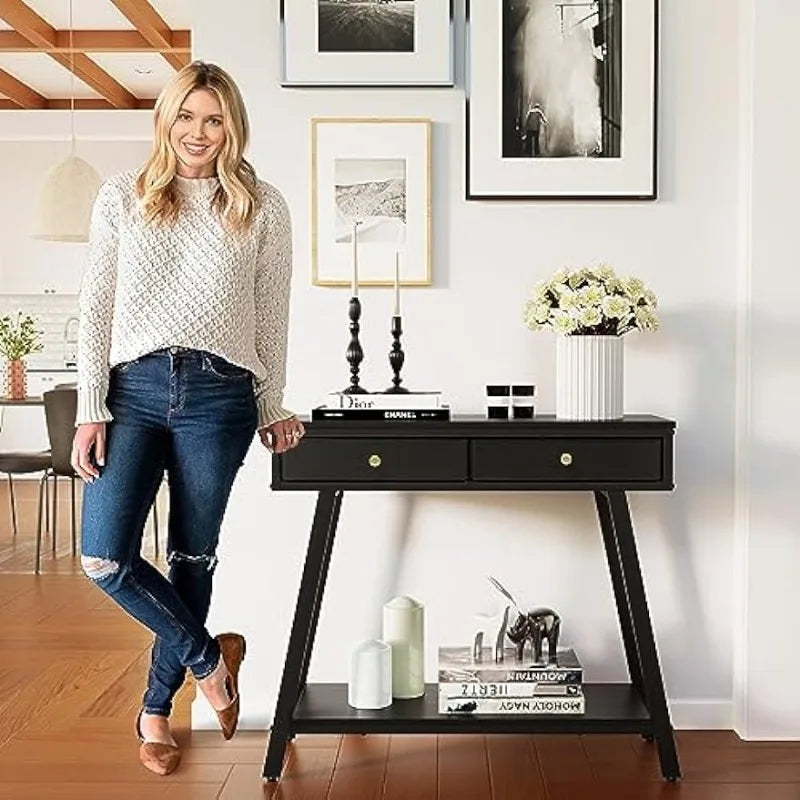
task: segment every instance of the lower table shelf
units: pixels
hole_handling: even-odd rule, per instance
[[[377,710],[361,710],[350,707],[347,702],[347,685],[340,683],[330,684],[307,684],[292,714],[291,728],[294,733],[470,733],[482,732],[503,733],[652,733],[651,718],[642,700],[630,683],[585,683],[586,713],[577,715],[540,715],[442,714],[438,712],[438,684],[426,684],[423,697],[409,700],[395,700],[388,708]]]
[[[333,428],[310,423],[307,430],[323,442],[321,456],[336,473],[336,480],[286,479],[282,455],[276,455],[273,489],[316,489],[317,499],[284,667],[262,775],[271,782],[280,779],[288,741],[296,734],[377,733],[558,733],[569,734],[618,733],[642,734],[656,746],[662,773],[669,782],[680,778],[680,769],[625,489],[644,487],[632,473],[625,480],[603,472],[603,459],[595,464],[597,481],[560,481],[555,489],[593,491],[631,683],[585,684],[586,712],[580,715],[451,715],[438,713],[438,684],[429,684],[422,698],[394,702],[388,709],[364,712],[348,707],[346,684],[307,684],[307,676],[345,487],[370,491],[431,489],[498,490],[536,491],[554,488],[544,475],[507,486],[499,479],[464,480],[455,487],[445,474],[424,482],[415,480],[413,465],[419,461],[415,442],[429,436],[429,424],[400,428],[398,423],[377,424],[367,429],[355,424],[345,435],[332,434]],[[623,451],[632,435],[661,437],[663,446],[652,451],[661,467],[649,464],[662,478],[650,488],[672,488],[672,422],[657,419],[655,428],[645,420],[642,427],[630,428],[628,423],[552,423],[551,438],[568,437],[571,451],[578,439],[617,438]],[[364,453],[377,453],[386,442],[409,471],[396,480],[385,480],[360,472],[352,479],[338,473],[343,454],[352,453],[351,440],[357,439]],[[506,440],[516,448],[516,437],[499,432],[501,427],[480,422],[461,427],[449,424],[437,427],[435,440]],[[512,426],[503,426],[503,431],[522,431]],[[415,446],[404,449],[406,439]]]

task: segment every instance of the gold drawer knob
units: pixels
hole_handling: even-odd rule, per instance
[[[381,465],[382,461],[381,457],[377,454],[373,454],[369,456],[368,461],[369,466],[373,468],[377,468]]]
[[[573,460],[572,455],[568,452],[563,452],[560,457],[560,463],[564,466],[570,466]]]

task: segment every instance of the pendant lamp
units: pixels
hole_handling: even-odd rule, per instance
[[[69,242],[88,242],[91,212],[98,191],[102,183],[102,178],[92,165],[75,154],[75,134],[74,59],[73,36],[72,1],[69,4],[70,56],[70,153],[68,157],[51,169],[45,179],[39,198],[35,238],[52,241]]]

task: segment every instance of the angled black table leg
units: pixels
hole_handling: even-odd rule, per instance
[[[594,496],[612,584],[631,683],[640,696],[645,699],[640,657],[634,633],[630,605],[622,571],[608,498],[605,492],[595,491]]]
[[[304,652],[298,689],[297,701],[306,684],[307,677],[320,611],[330,563],[332,550],[340,512],[343,492],[337,490],[334,496],[334,502],[327,534],[323,556],[313,606],[312,616]]]
[[[285,664],[262,775],[270,781],[277,780],[281,775],[287,739],[291,732],[291,720],[301,687],[301,680],[311,652],[315,620],[318,616],[318,608],[321,603],[324,587],[320,580],[329,558],[339,506],[341,502],[341,493],[333,489],[319,491],[317,500],[287,653]]]
[[[646,597],[626,495],[624,491],[609,491],[608,496],[612,522],[618,549],[623,578],[630,607],[634,638],[638,645],[645,699],[650,713],[663,776],[671,782],[680,778],[680,768],[663,683]]]
[[[295,704],[298,702],[306,685],[308,671],[325,587],[335,534],[337,528],[343,492],[337,490],[334,496],[334,503],[328,527],[322,560],[312,607],[312,614],[303,654]],[[290,730],[287,736],[287,741],[291,741],[295,738],[294,732]]]

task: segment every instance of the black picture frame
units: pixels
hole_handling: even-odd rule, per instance
[[[625,67],[632,75],[639,67],[643,68],[647,85],[646,108],[637,108],[636,124],[627,135],[623,126],[618,136],[620,153],[613,158],[566,158],[506,157],[503,152],[507,128],[500,119],[495,127],[485,116],[492,105],[499,102],[502,117],[506,110],[500,95],[490,97],[492,88],[486,81],[497,80],[497,92],[503,92],[503,43],[498,47],[493,61],[486,56],[495,41],[504,42],[503,13],[514,0],[501,0],[495,3],[466,0],[465,93],[465,194],[468,201],[652,201],[658,199],[658,124],[659,30],[659,0],[595,0],[598,7],[614,4],[623,12],[617,23],[643,27],[644,19],[651,34],[646,56],[638,52],[644,48],[641,30],[623,30],[620,47],[637,51],[637,61],[618,68],[621,73]],[[636,155],[629,185],[622,178],[625,157],[633,151]],[[626,88],[625,75],[619,75],[620,100],[625,115]],[[614,176],[614,186],[603,186],[602,176],[595,177],[591,174],[604,172]],[[569,177],[562,191],[559,187],[558,173],[561,166]],[[581,187],[580,170],[586,166],[586,185]],[[606,123],[601,110],[601,123],[605,137]],[[476,91],[476,82],[482,83],[480,92]]]

